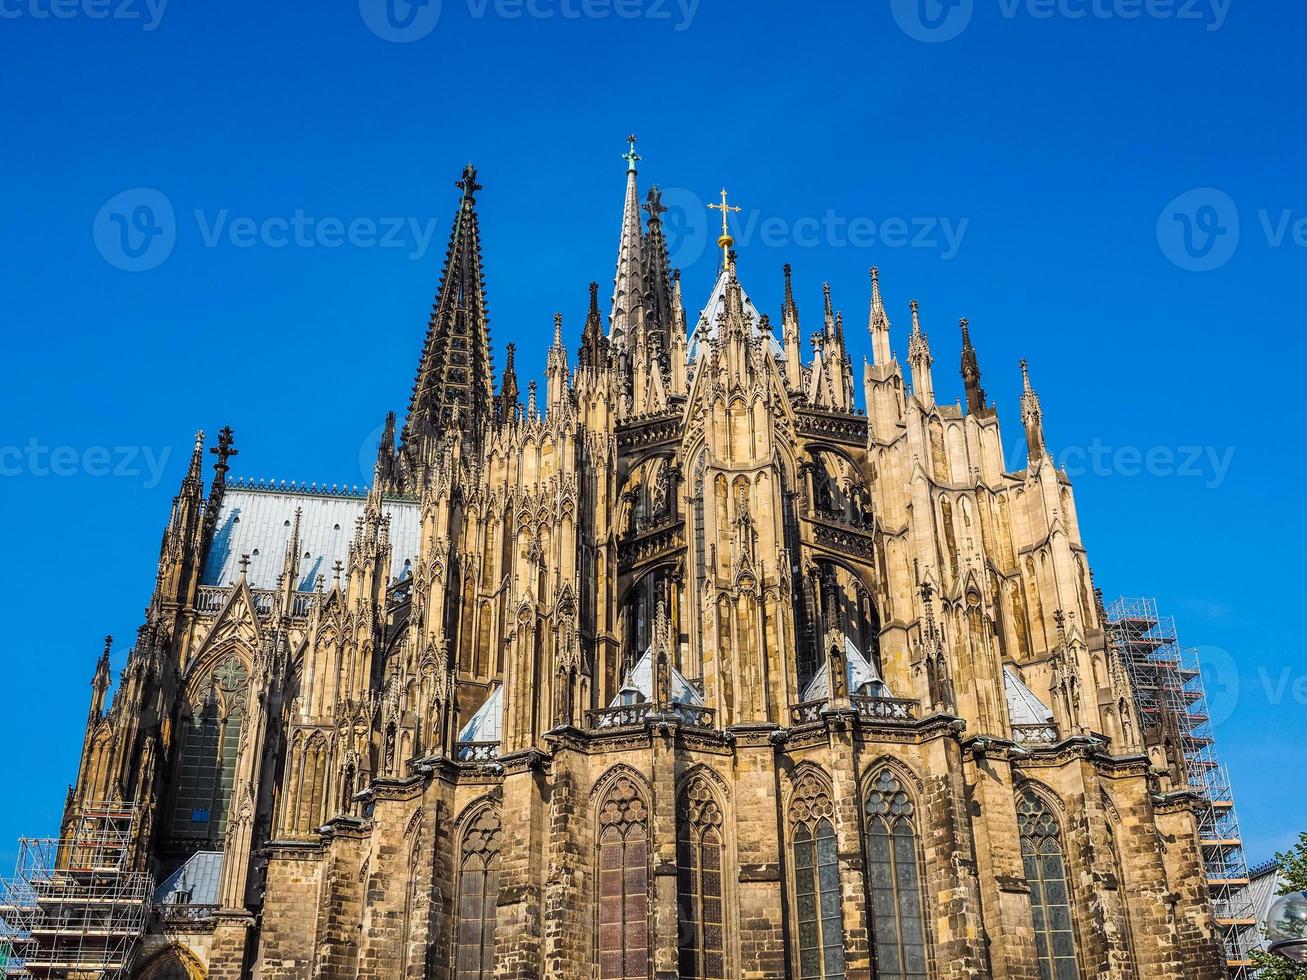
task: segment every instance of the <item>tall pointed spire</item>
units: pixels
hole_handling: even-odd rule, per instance
[[[546,377],[546,399],[547,409],[551,412],[562,403],[567,389],[569,368],[566,349],[564,345],[562,331],[563,315],[555,312],[553,341],[548,353]]]
[[[1023,392],[1021,405],[1023,424],[1026,432],[1029,463],[1033,465],[1044,457],[1046,451],[1042,426],[1042,411],[1039,399],[1031,384],[1027,362],[1024,358],[1020,361],[1023,383]]]
[[[623,157],[627,162],[626,187],[609,328],[609,337],[615,346],[628,346],[638,325],[643,300],[642,279],[642,239],[636,163],[642,158],[635,151],[636,135],[631,135],[627,137],[629,148]]]
[[[405,430],[406,437],[412,437],[424,430],[442,430],[455,419],[462,430],[471,431],[482,421],[493,399],[493,380],[478,221],[475,209],[475,194],[483,188],[477,181],[477,170],[469,162],[456,185],[462,192],[417,374]]]
[[[984,389],[980,387],[981,373],[976,353],[971,340],[968,320],[962,317],[960,324],[962,335],[961,373],[964,381],[968,414],[976,414],[984,410],[986,398]]]
[[[782,317],[784,321],[793,318],[797,323],[798,317],[798,310],[794,299],[792,287],[792,266],[787,262],[783,267],[784,281],[784,297],[782,309]]]
[[[918,302],[914,299],[910,304],[912,316],[912,330],[909,342],[909,360],[914,394],[928,407],[934,404],[933,380],[931,370],[933,359],[931,355],[927,337],[921,328]]]
[[[667,246],[661,223],[661,217],[668,209],[663,205],[660,189],[655,184],[649,191],[643,209],[648,215],[644,249],[645,270],[644,281],[646,332],[664,371],[668,368],[669,336],[676,327],[676,315],[673,303],[673,292]]]
[[[881,294],[879,282],[879,269],[873,266],[870,270],[871,286],[871,297],[869,317],[869,331],[871,336],[872,354],[872,363],[878,367],[888,366],[894,358],[890,343],[890,322],[885,309]]]
[[[824,282],[823,287],[824,313],[823,326],[824,331],[829,334],[833,331],[834,319],[832,308],[831,290],[831,286],[829,282]]]
[[[516,345],[510,342],[506,347],[506,359],[501,384],[501,391],[498,401],[498,417],[501,422],[510,421],[515,417],[519,402],[519,390],[518,381],[515,369],[515,359]]]
[[[608,341],[604,334],[601,314],[599,308],[598,297],[599,283],[592,281],[589,285],[589,303],[587,315],[582,334],[582,344],[578,361],[582,367],[598,368],[602,366],[606,358]]]

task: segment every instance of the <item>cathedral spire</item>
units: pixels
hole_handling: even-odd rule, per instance
[[[884,367],[894,359],[890,343],[890,322],[886,313],[881,294],[879,282],[879,269],[873,266],[870,270],[871,284],[871,298],[869,318],[869,331],[871,336],[872,354],[872,363],[878,367]]]
[[[636,163],[641,159],[635,149],[636,135],[627,136],[629,147],[623,158],[627,163],[625,196],[609,328],[609,338],[615,346],[629,346],[637,329],[642,305],[642,239]]]
[[[652,353],[658,358],[662,371],[668,368],[669,335],[677,326],[670,267],[666,241],[662,228],[661,217],[668,209],[663,205],[660,189],[655,184],[649,191],[643,209],[648,215],[647,223],[648,231],[644,240],[645,276],[644,286],[646,331],[654,349]]]
[[[1021,405],[1023,424],[1026,432],[1029,464],[1033,465],[1043,458],[1046,452],[1042,424],[1042,411],[1038,396],[1031,384],[1027,362],[1024,358],[1020,361],[1023,383],[1023,392]]]
[[[110,659],[113,637],[110,635],[105,637],[103,651],[97,662],[96,670],[91,683],[93,692],[90,713],[93,722],[102,716],[107,692],[111,684],[111,674]]]
[[[501,384],[501,391],[498,401],[498,414],[500,422],[512,421],[516,415],[516,411],[519,405],[519,389],[515,366],[516,345],[510,342],[506,347],[506,359]]]
[[[598,368],[602,366],[605,360],[608,341],[604,334],[598,299],[599,283],[592,281],[589,285],[589,303],[587,316],[582,333],[582,343],[579,359],[580,366]]]
[[[832,334],[834,326],[834,318],[832,310],[831,287],[830,282],[824,282],[823,287],[824,317],[823,322],[823,328],[826,334]]]
[[[493,380],[478,221],[475,209],[475,194],[483,188],[477,181],[477,170],[469,162],[456,185],[462,192],[419,366],[405,429],[406,436],[439,430],[452,423],[469,432],[484,418],[493,397]]]
[[[961,372],[964,383],[969,414],[976,414],[984,410],[986,398],[984,389],[980,387],[981,374],[976,353],[971,340],[968,320],[962,317],[960,324],[962,335],[962,347]]]
[[[914,298],[911,302],[912,322],[912,330],[909,343],[909,359],[914,393],[927,408],[934,405],[933,381],[931,371],[932,360],[927,337],[921,328],[918,303]]]
[[[546,401],[548,411],[552,412],[563,400],[568,384],[568,367],[567,352],[563,342],[562,329],[563,317],[562,313],[555,313],[553,342],[549,350],[546,377],[547,382]]]

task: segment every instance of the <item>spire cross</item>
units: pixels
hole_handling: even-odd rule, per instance
[[[242,578],[245,578],[247,574],[249,565],[251,564],[251,558],[249,554],[243,554],[238,563],[241,568],[241,574]]]
[[[707,208],[718,210],[722,213],[722,239],[731,239],[727,222],[728,212],[741,212],[742,208],[738,206],[732,206],[727,204],[728,194],[726,189],[722,188],[720,192],[721,200],[721,204],[708,204]]]
[[[628,173],[632,173],[636,171],[636,162],[641,159],[635,149],[637,138],[636,134],[631,134],[626,138],[629,145],[628,152],[622,156],[628,162]]]

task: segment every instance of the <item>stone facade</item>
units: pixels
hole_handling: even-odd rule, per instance
[[[702,315],[690,326],[663,237],[657,188],[641,208],[631,144],[613,301],[605,323],[594,284],[575,364],[556,320],[543,398],[531,383],[523,406],[511,357],[496,385],[487,324],[473,169],[468,167],[405,426],[386,428],[368,492],[228,481],[234,447],[225,429],[206,496],[202,438],[171,511],[150,609],[108,711],[108,658],[102,661],[70,818],[88,800],[135,800],[141,808],[139,863],[162,877],[200,850],[225,852],[214,906],[157,924],[142,946],[139,975],[278,978],[807,977],[1045,980],[1206,980],[1224,975],[1196,835],[1192,797],[1160,734],[1141,730],[1127,676],[1107,646],[1069,482],[1045,448],[1040,403],[1027,374],[1020,413],[1028,450],[1023,471],[1010,471],[965,320],[961,364],[967,407],[936,402],[931,348],[913,303],[906,373],[894,354],[877,271],[873,270],[861,403],[829,286],[806,359],[788,265],[779,333],[751,304],[725,228],[719,277]]]

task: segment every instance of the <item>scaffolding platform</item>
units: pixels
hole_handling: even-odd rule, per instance
[[[134,956],[146,926],[153,881],[149,873],[133,870],[131,855],[138,813],[134,804],[101,803],[84,806],[73,821],[67,838],[22,838],[14,879],[0,884],[0,963],[5,977],[51,978],[55,980],[117,980],[128,977]]]
[[[1150,598],[1120,598],[1106,608],[1105,628],[1116,655],[1120,657],[1133,683],[1136,700],[1146,732],[1176,739],[1183,756],[1186,781],[1203,800],[1198,810],[1199,834],[1208,886],[1226,950],[1228,969],[1233,980],[1247,980],[1252,974],[1244,927],[1256,918],[1248,892],[1249,878],[1228,772],[1218,759],[1198,653],[1180,643],[1173,618],[1158,614],[1156,602]]]

